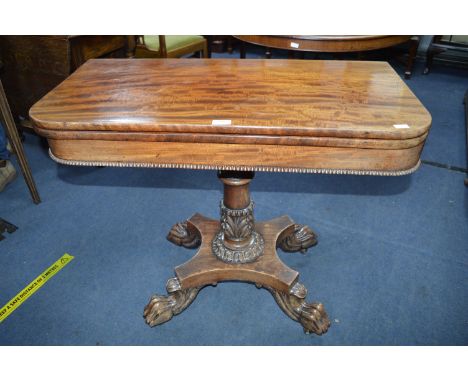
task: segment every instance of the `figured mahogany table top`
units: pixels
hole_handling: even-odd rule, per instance
[[[211,165],[218,169],[224,166],[262,168],[332,168],[362,170],[406,170],[416,165],[431,122],[431,116],[387,62],[283,60],[188,59],[91,59],[30,109],[30,115],[37,131],[48,138],[54,156],[67,160],[150,163],[178,167],[185,165]],[[383,150],[389,150],[379,163],[372,163],[371,157]],[[396,155],[399,149],[404,156],[396,161],[388,156],[391,150]],[[376,150],[364,155],[363,148]]]

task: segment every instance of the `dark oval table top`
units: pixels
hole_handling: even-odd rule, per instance
[[[381,49],[400,44],[405,42],[411,39],[412,35],[236,35],[234,37],[242,41],[262,46],[273,48],[302,51],[335,53],[344,52],[356,52]]]

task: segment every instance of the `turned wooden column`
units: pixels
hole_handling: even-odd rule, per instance
[[[245,209],[251,203],[249,188],[249,184],[254,176],[254,172],[225,171],[218,171],[218,178],[224,183],[224,205],[231,209]]]
[[[246,263],[254,261],[263,253],[264,245],[264,239],[259,233],[255,231],[255,224],[253,212],[253,203],[250,197],[249,188],[249,184],[254,176],[254,172],[223,171],[219,171],[218,176],[224,185],[224,197],[220,204],[221,214],[221,229],[215,236],[212,243],[213,254],[221,260],[228,263]]]

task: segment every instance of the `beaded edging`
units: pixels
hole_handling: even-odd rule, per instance
[[[152,168],[166,168],[185,169],[208,170],[239,171],[254,171],[277,172],[307,173],[320,174],[347,175],[362,175],[385,176],[401,176],[410,174],[414,172],[419,168],[421,161],[419,160],[415,166],[406,170],[390,171],[368,170],[331,169],[309,168],[296,168],[260,166],[258,167],[253,166],[211,165],[187,164],[171,164],[155,163],[133,162],[115,162],[67,160],[56,157],[49,148],[49,156],[56,162],[60,164],[76,166],[94,166],[117,167]]]

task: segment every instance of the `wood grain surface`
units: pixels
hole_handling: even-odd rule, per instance
[[[204,166],[216,166],[220,168],[224,166],[249,167],[256,171],[260,171],[270,167],[294,169],[336,169],[353,170],[396,171],[407,170],[417,165],[423,144],[411,148],[394,150],[382,149],[358,149],[352,148],[274,145],[242,144],[227,144],[215,143],[209,144],[189,143],[86,140],[49,140],[50,148],[55,156],[64,160],[77,161],[90,161],[123,163],[127,162],[142,163],[154,163],[177,167],[184,164]]]
[[[90,60],[29,110],[38,133],[48,138],[54,155],[63,159],[185,164],[216,163],[256,166],[335,168],[366,170],[405,170],[416,165],[431,123],[431,116],[424,107],[389,65],[382,62],[279,60],[259,60],[151,59],[127,60],[114,59],[110,60]],[[228,124],[214,125],[213,120],[229,120]]]
[[[265,247],[264,252],[255,262],[240,264],[231,264],[218,260],[212,253],[211,243],[214,236],[220,229],[220,221],[209,219],[199,214],[195,214],[188,220],[200,233],[202,238],[201,245],[195,256],[185,263],[176,267],[175,272],[183,288],[197,287],[224,281],[237,280],[257,283],[287,293],[291,287],[298,279],[299,273],[286,266],[279,258],[276,251],[279,235],[292,233],[295,223],[287,216],[282,216],[269,221],[256,223],[255,228],[265,239]]]
[[[411,39],[411,35],[301,35],[236,35],[235,37],[242,41],[258,45],[281,49],[318,52],[353,52],[380,49],[400,44]]]
[[[254,134],[399,139],[413,138],[426,133],[431,121],[430,115],[387,62],[370,62],[283,60],[239,60],[233,59],[213,60],[207,59],[127,60],[112,59],[89,61],[36,104],[29,113],[38,127],[57,130],[124,131]],[[230,126],[212,126],[212,120],[231,120]],[[394,124],[408,124],[410,129],[395,129]]]

